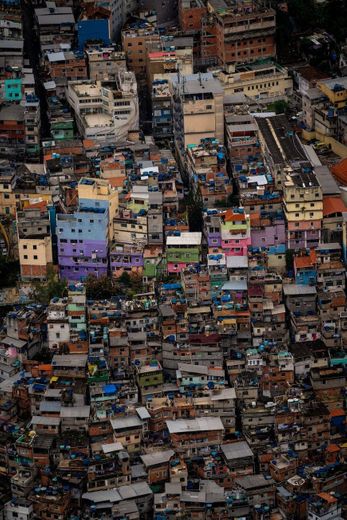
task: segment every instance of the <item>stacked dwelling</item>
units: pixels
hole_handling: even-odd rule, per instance
[[[46,203],[30,205],[17,213],[17,223],[18,243],[19,259],[21,267],[21,277],[24,279],[43,279],[47,277],[48,269],[53,264],[52,237],[50,215]]]
[[[113,220],[118,204],[118,196],[117,191],[113,190],[107,182],[101,180],[82,178],[78,186],[78,197],[79,203],[78,208],[73,214],[57,214],[58,259],[61,270],[61,276],[69,280],[79,280],[84,279],[90,274],[98,276],[108,275],[108,253],[109,241],[113,236]]]
[[[33,4],[36,35],[30,33],[27,17],[31,7],[7,0],[0,8],[0,153],[4,158],[0,162],[0,251],[2,320],[0,331],[0,519],[41,519],[170,520],[177,519],[336,520],[346,516],[346,417],[347,315],[346,302],[347,218],[344,182],[344,161],[330,169],[338,153],[344,157],[345,78],[323,78],[330,66],[338,77],[334,40],[327,34],[304,35],[295,47],[330,56],[323,72],[310,66],[294,67],[293,74],[275,61],[276,14],[270,2],[254,0],[181,0],[177,2],[89,2],[80,6],[69,0]],[[23,48],[32,49],[28,36],[40,42],[40,67],[28,68],[23,60]],[[285,5],[277,5],[282,21],[287,17]],[[21,274],[17,279],[17,255]],[[20,6],[24,14],[22,32]]]
[[[94,82],[93,80],[77,81],[73,81],[69,82],[67,92],[67,100],[75,114],[77,124],[79,131],[84,138],[89,139],[95,139],[101,141],[108,141],[114,139],[120,143],[126,140],[129,132],[133,130],[138,130],[139,121],[137,89],[135,78],[132,72],[119,69],[115,80],[107,80]]]

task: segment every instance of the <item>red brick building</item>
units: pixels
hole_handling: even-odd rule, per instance
[[[255,61],[261,58],[273,58],[276,54],[275,34],[276,26],[276,18],[274,9],[262,7],[249,0],[243,0],[236,5],[229,0],[209,0],[209,15],[204,22],[206,29],[202,32],[201,51],[202,56],[212,55],[214,44],[214,30],[216,34],[215,39],[217,61],[226,68],[230,65]]]
[[[207,8],[203,0],[180,0],[179,5],[179,21],[182,32],[192,32],[201,30],[201,22],[203,17],[207,12]]]

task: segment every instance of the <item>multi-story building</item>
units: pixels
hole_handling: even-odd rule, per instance
[[[224,142],[223,90],[219,81],[210,73],[205,73],[186,76],[176,76],[172,81],[174,108],[174,131],[175,145],[182,158],[188,145],[200,143],[202,139],[207,138],[218,139],[220,143]]]
[[[39,158],[41,146],[40,139],[41,118],[40,109],[40,103],[39,99],[35,94],[25,95],[24,110],[25,138],[26,148],[26,155],[32,158]]]
[[[72,140],[74,137],[74,127],[75,127],[73,115],[67,108],[58,98],[54,96],[48,99],[48,113],[50,128],[51,136],[55,141],[59,141]]]
[[[157,43],[151,44],[153,45],[148,44],[148,49],[146,61],[146,74],[148,87],[149,91],[156,75],[164,75],[177,73],[186,74],[193,74],[193,62],[192,49],[176,49],[174,48],[164,52],[161,47],[164,42]],[[151,49],[152,45],[155,49]]]
[[[48,267],[52,265],[53,259],[51,230],[50,217],[45,204],[38,208],[27,208],[22,211],[17,212],[18,251],[21,270],[21,277],[24,279],[45,279]]]
[[[81,280],[86,278],[90,274],[97,276],[106,275],[108,270],[108,250],[109,228],[109,215],[107,207],[89,207],[81,205],[79,209],[72,214],[57,214],[58,257],[60,270],[60,276],[68,280]]]
[[[207,416],[203,418],[170,420],[166,421],[167,426],[170,436],[171,442],[176,452],[182,454],[183,457],[191,457],[198,454],[208,446],[214,446],[218,449],[222,442],[224,434],[224,427],[220,418]]]
[[[219,63],[225,68],[232,67],[238,63],[242,63],[253,62],[260,58],[273,58],[276,54],[275,34],[276,24],[276,15],[274,9],[267,7],[262,4],[248,0],[243,0],[236,4],[231,0],[211,0],[209,3],[209,15],[212,20],[210,21],[215,27],[215,33],[216,39],[215,52]],[[204,45],[206,40],[202,40],[202,46],[201,53],[204,54]]]
[[[16,104],[12,104],[10,105],[3,105],[0,109],[0,130],[1,134],[0,139],[0,156],[8,158],[10,157],[14,158],[14,157],[18,158],[23,157],[26,150],[24,106]]]
[[[155,12],[157,23],[159,27],[166,27],[174,24],[177,22],[178,12],[178,1],[176,0],[173,1],[168,4],[166,2],[157,4],[159,3],[155,0],[140,0],[139,3],[140,9],[146,11]]]
[[[207,7],[204,0],[179,0],[179,11],[178,9],[180,28],[185,33],[190,33],[197,32],[201,31],[202,21],[203,16],[207,13]]]
[[[78,199],[80,208],[96,208],[94,209],[105,208],[108,210],[109,226],[108,224],[109,232],[108,234],[111,241],[113,238],[113,219],[115,218],[118,207],[118,191],[109,184],[106,180],[91,178],[82,178],[78,184]]]
[[[283,188],[287,174],[294,170],[296,170],[301,166],[307,167],[310,166],[307,156],[300,141],[290,126],[287,118],[283,115],[278,115],[267,117],[256,117],[255,120],[259,130],[258,136],[260,145],[266,162],[274,181],[275,188],[279,190]]]
[[[250,219],[243,208],[233,208],[226,211],[221,217],[220,229],[221,235],[221,244],[222,252],[229,256],[243,256],[247,255],[247,250],[251,243],[250,223]]]
[[[122,28],[126,21],[128,15],[133,14],[137,7],[137,0],[117,0],[113,1],[107,0],[103,5],[111,11],[110,25],[111,25],[110,33],[111,37],[114,41],[118,39],[121,33]]]
[[[89,78],[94,81],[103,80],[116,80],[119,69],[126,70],[126,57],[124,52],[115,50],[113,47],[102,47],[100,48],[94,48],[86,49],[86,53],[88,66]]]
[[[159,32],[156,24],[146,20],[138,20],[137,22],[125,27],[122,31],[122,48],[126,54],[128,69],[135,73],[138,78],[140,83],[145,83],[146,73],[146,61],[147,45],[152,45],[160,42]]]
[[[338,499],[330,493],[325,492],[321,492],[314,496],[308,505],[308,517],[307,515],[308,520],[338,520],[343,517],[341,515],[342,511],[341,506]]]
[[[9,215],[16,216],[16,207],[19,202],[20,194],[15,192],[16,183],[18,178],[14,167],[7,159],[2,159],[0,162],[0,215]]]
[[[169,273],[179,273],[190,265],[199,263],[201,259],[202,234],[199,232],[182,232],[184,233],[177,232],[177,234],[166,237],[166,250],[167,268]]]
[[[30,520],[33,515],[33,505],[31,501],[24,498],[17,497],[10,502],[6,503],[4,508],[6,520],[15,520],[16,518],[22,520]]]
[[[152,119],[153,137],[157,140],[170,140],[173,136],[173,115],[171,94],[168,80],[164,79],[155,78],[152,84]]]
[[[258,137],[257,136],[258,130],[253,117],[249,114],[225,114],[226,134],[229,155],[231,162],[245,160],[250,156],[257,156],[259,149]]]
[[[150,400],[159,393],[160,397],[162,394],[162,386],[164,381],[163,376],[163,371],[160,363],[156,361],[152,361],[150,364],[146,364],[138,367],[137,370],[136,376],[142,403],[146,403],[148,399]]]
[[[256,101],[260,105],[266,105],[275,101],[282,100],[287,100],[293,93],[293,81],[288,72],[288,69],[270,60],[260,60],[259,62],[251,63],[243,63],[236,66],[234,70],[229,71],[223,70],[217,75],[224,88],[225,95],[239,94],[242,93],[248,97],[252,101]]]
[[[186,155],[187,169],[192,183],[195,188],[200,190],[202,200],[204,208],[209,208],[228,203],[228,198],[232,193],[233,189],[231,181],[229,178],[226,167],[225,150],[222,144],[216,139],[203,139],[196,145],[191,144],[187,149]]]
[[[67,81],[65,81],[66,86],[69,81],[83,80],[88,78],[86,60],[83,53],[69,51],[65,52],[62,51],[58,52],[47,52],[44,58],[44,64],[45,70],[52,80],[59,78],[63,78]]]
[[[286,307],[290,316],[291,334],[294,342],[300,342],[315,341],[319,339],[321,335],[320,330],[320,319],[317,313],[317,292],[315,286],[306,285],[284,284],[283,289]]]
[[[74,111],[78,128],[82,136],[86,138],[94,139],[98,141],[109,141],[121,143],[126,140],[129,131],[138,129],[139,121],[137,87],[134,74],[120,69],[117,74],[117,80],[101,81],[95,82],[91,80],[85,81],[69,82],[67,90],[67,100]]]
[[[71,6],[57,6],[55,2],[52,2],[49,6],[41,7],[35,9],[35,21],[40,41],[41,48],[45,47],[51,49],[55,46],[59,47],[61,43],[71,45],[74,38],[75,20]]]
[[[323,210],[322,189],[313,171],[305,170],[294,172],[286,177],[284,184],[284,211],[287,224],[287,241],[289,249],[296,249],[317,247],[321,239],[321,225],[323,217]]]
[[[67,317],[66,301],[61,299],[56,299],[59,301],[51,301],[47,311],[47,326],[48,346],[51,351],[60,352],[63,346],[67,346],[70,339],[70,330],[68,316]]]

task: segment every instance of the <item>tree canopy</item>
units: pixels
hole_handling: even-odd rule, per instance
[[[59,298],[63,297],[65,292],[67,288],[67,284],[65,280],[61,280],[58,275],[55,271],[53,267],[49,267],[47,271],[47,277],[45,281],[38,281],[34,282],[33,286],[33,290],[31,296],[35,302],[48,305],[52,298],[57,297]]]

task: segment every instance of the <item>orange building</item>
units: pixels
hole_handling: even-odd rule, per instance
[[[261,7],[251,0],[242,0],[236,4],[230,0],[209,0],[209,15],[205,24],[209,31],[203,30],[203,34],[209,32],[212,36],[216,30],[216,55],[220,64],[227,68],[230,65],[255,61],[261,58],[273,58],[276,54],[275,34],[276,26],[276,19],[275,12],[272,8]],[[210,49],[212,48],[213,40],[202,37],[202,47],[201,52],[202,56],[210,55]]]
[[[201,30],[201,22],[202,18],[207,12],[207,8],[203,0],[180,0],[179,5],[179,21],[181,30],[186,33],[193,32],[197,32]]]

